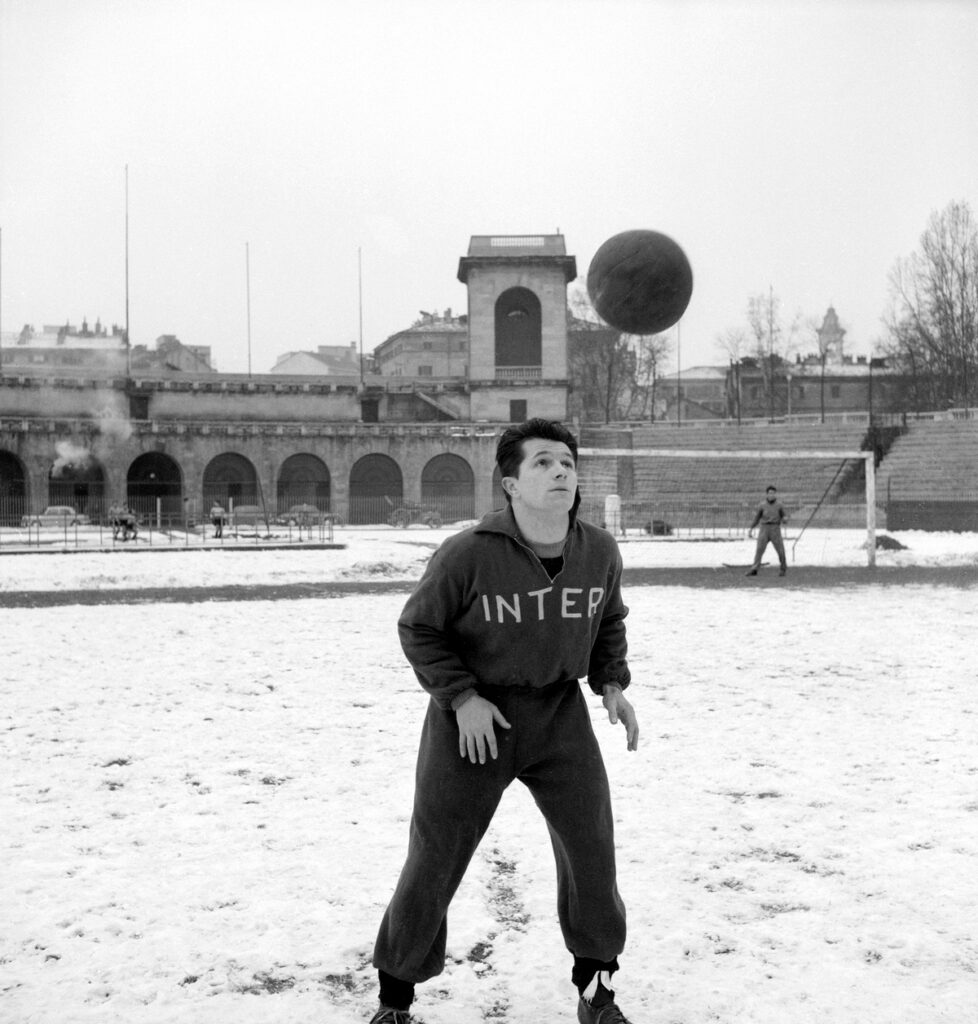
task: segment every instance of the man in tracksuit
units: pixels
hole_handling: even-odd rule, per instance
[[[746,575],[755,576],[761,564],[762,556],[770,542],[779,556],[780,568],[779,575],[785,576],[787,568],[785,549],[780,525],[787,519],[785,510],[777,496],[777,488],[772,485],[766,489],[766,498],[758,507],[748,532],[749,537],[757,526],[758,530],[754,562]]]
[[[639,731],[634,709],[622,693],[630,682],[620,581],[622,564],[616,542],[607,531],[578,519],[577,443],[563,425],[538,418],[505,431],[495,454],[508,504],[440,545],[397,623],[402,647],[430,700],[420,742],[408,855],[376,941],[373,962],[379,973],[381,1005],[370,1024],[408,1024],[415,986],[444,970],[448,906],[508,784],[517,778],[529,788],[548,825],[557,864],[559,920],[565,944],[573,957],[572,979],[579,991],[578,1018],[581,1024],[627,1024],[609,985],[625,940],[625,910],[617,889],[612,811],[607,775],[578,680],[583,677],[602,700],[612,723],[623,722],[629,751],[637,749]]]

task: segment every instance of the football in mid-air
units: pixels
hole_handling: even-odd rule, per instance
[[[623,333],[645,335],[660,333],[677,323],[685,311],[692,295],[693,278],[691,265],[681,247],[669,236],[653,230],[633,229],[614,235],[601,245],[591,261],[587,277],[587,290],[593,307],[605,322]]]

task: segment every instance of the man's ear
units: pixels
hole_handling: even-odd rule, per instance
[[[501,479],[501,484],[504,491],[512,497],[513,497],[518,486],[518,481],[516,477],[506,476]]]

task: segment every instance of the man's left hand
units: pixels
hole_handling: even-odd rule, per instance
[[[606,685],[603,689],[603,704],[608,712],[609,720],[613,725],[621,721],[625,728],[627,740],[627,749],[631,751],[638,750],[639,728],[634,708],[624,695],[620,688]]]

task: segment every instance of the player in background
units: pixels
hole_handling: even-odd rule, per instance
[[[786,512],[777,495],[777,488],[773,485],[766,488],[766,499],[758,507],[748,532],[748,537],[752,536],[754,528],[758,527],[757,541],[754,561],[746,576],[756,576],[761,563],[762,557],[769,542],[773,545],[779,557],[780,565],[779,576],[785,576],[787,569],[785,550],[781,529],[781,524],[787,520]]]
[[[573,957],[571,977],[578,990],[578,1020],[583,1024],[628,1024],[609,985],[626,937],[625,910],[617,888],[613,819],[608,779],[579,680],[585,676],[592,691],[602,697],[611,724],[623,723],[629,751],[637,749],[639,730],[634,709],[623,693],[630,681],[620,580],[623,563],[615,540],[606,530],[578,519],[577,444],[574,435],[560,424],[538,418],[505,430],[495,454],[508,504],[440,545],[397,623],[403,650],[430,699],[420,743],[407,859],[377,936],[373,962],[379,973],[380,1004],[371,1024],[408,1024],[416,986],[444,970],[448,907],[508,785],[516,778],[529,788],[547,823],[557,863],[558,916],[565,945]]]

